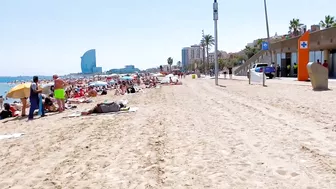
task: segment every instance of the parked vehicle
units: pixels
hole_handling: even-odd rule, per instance
[[[264,72],[265,69],[265,75],[271,79],[275,76],[276,69],[275,68],[275,67],[268,66],[268,64],[266,63],[257,63],[253,65],[251,69],[247,70],[247,76],[249,79],[250,73],[251,72],[256,72],[260,73]]]

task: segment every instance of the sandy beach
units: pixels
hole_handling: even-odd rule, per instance
[[[127,99],[130,106],[139,108],[137,112],[68,118],[63,118],[73,112],[68,111],[27,122],[23,120],[0,122],[0,134],[22,133],[26,134],[18,138],[0,140],[0,189],[50,188],[61,189],[83,188],[88,189],[122,188],[139,189],[151,188],[174,189],[182,188],[199,189],[203,188],[234,189],[256,188],[261,189],[335,189],[336,183],[336,83],[330,83],[330,91],[313,92],[309,83],[270,81],[267,88],[257,85],[248,85],[247,81],[235,80],[220,80],[221,87],[214,87],[214,79],[195,79],[183,79],[183,86],[164,86],[158,89],[151,89],[132,95],[114,96],[112,91],[107,96],[95,98],[95,103],[100,102]],[[76,111],[83,110],[94,105],[94,104],[80,104]]]

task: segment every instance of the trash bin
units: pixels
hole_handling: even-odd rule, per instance
[[[309,76],[312,86],[314,90],[328,90],[328,69],[321,65],[317,63],[313,62],[309,62],[307,65],[307,68]]]

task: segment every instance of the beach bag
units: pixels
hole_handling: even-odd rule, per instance
[[[101,113],[117,112],[120,111],[120,107],[119,104],[117,104],[113,102],[114,103],[104,104],[100,104],[98,107],[98,112]]]

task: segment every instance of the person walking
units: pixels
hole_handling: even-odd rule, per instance
[[[53,76],[54,84],[54,96],[57,102],[59,109],[59,111],[60,113],[64,111],[65,109],[65,92],[64,88],[65,86],[65,82],[60,78],[56,75]]]
[[[28,120],[33,120],[34,112],[37,109],[39,109],[40,101],[40,96],[42,92],[42,89],[39,89],[38,86],[38,78],[39,77],[35,76],[33,77],[33,81],[30,88],[30,98],[29,96],[30,103],[30,108],[29,113]],[[43,117],[45,116],[44,111],[43,104],[42,106],[41,113],[41,117]]]

